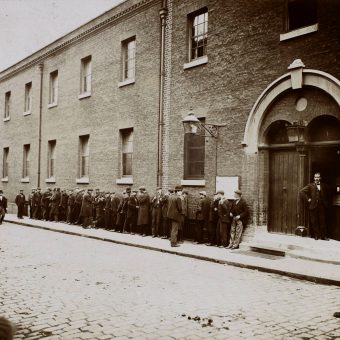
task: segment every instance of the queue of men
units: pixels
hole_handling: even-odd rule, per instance
[[[84,228],[101,228],[112,231],[164,238],[169,238],[172,247],[178,247],[183,241],[183,232],[189,220],[189,210],[188,197],[189,193],[180,186],[167,190],[158,187],[153,195],[149,195],[145,187],[141,186],[137,191],[127,187],[119,196],[114,192],[103,192],[99,190],[86,189],[62,190],[58,188],[48,188],[42,192],[40,188],[33,189],[28,196],[29,218],[48,221],[63,222],[82,226]],[[201,191],[198,205],[194,209],[196,219],[194,237],[196,243],[205,243],[209,245],[223,247],[230,249],[238,249],[242,234],[248,215],[248,209],[240,190],[236,190],[234,200],[230,201],[224,196],[224,192],[220,190],[210,199],[205,191]],[[18,218],[23,218],[24,206],[26,201],[24,193],[21,189],[15,200],[18,208]]]

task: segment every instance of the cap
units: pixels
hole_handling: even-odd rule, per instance
[[[140,185],[139,190],[144,191],[146,190],[145,186],[141,186]]]
[[[219,190],[214,194],[219,194],[224,195],[224,191],[223,190]]]
[[[138,193],[138,190],[132,190],[132,193]]]
[[[233,192],[239,195],[242,195],[242,192],[239,190],[236,190]]]
[[[92,188],[88,188],[87,191],[93,191],[93,189]]]
[[[156,191],[161,190],[162,190],[162,187],[158,187],[157,186]]]
[[[182,191],[182,186],[177,185],[176,187],[175,185],[175,191]]]
[[[126,189],[126,193],[130,193],[131,192],[131,188],[129,187],[127,188]]]
[[[207,195],[206,191],[202,191],[198,194],[206,196]]]
[[[186,190],[182,190],[183,195],[184,194],[188,194],[187,195],[190,193]]]

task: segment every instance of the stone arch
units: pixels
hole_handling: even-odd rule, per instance
[[[335,101],[340,108],[340,80],[325,72],[311,69],[303,69],[304,66],[301,61],[298,67],[294,66],[296,60],[289,68],[291,71],[278,78],[265,89],[255,103],[249,115],[244,134],[244,139],[242,143],[247,154],[255,154],[258,150],[259,131],[263,120],[270,105],[283,93],[289,90],[303,87],[304,86],[312,86],[328,93]],[[298,79],[300,74],[300,79]]]

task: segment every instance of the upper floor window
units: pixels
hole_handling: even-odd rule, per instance
[[[5,93],[5,100],[4,115],[4,119],[10,118],[10,106],[11,92],[9,91]]]
[[[205,137],[203,133],[201,134],[185,134],[184,137],[184,179],[204,179],[205,155]],[[204,123],[204,118],[199,120]]]
[[[192,61],[199,58],[203,57],[207,55],[208,31],[208,11],[207,7],[193,13],[188,16],[189,24],[189,60]]]
[[[280,34],[280,41],[286,40],[307,34],[318,31],[317,4],[317,0],[285,0],[285,25],[284,29],[286,33]]]
[[[313,25],[317,23],[317,0],[287,0],[287,31],[290,31],[302,28],[308,26]]]
[[[133,130],[134,129],[131,128],[127,129],[123,129],[119,132],[121,132],[122,152],[121,158],[122,166],[122,176],[132,176],[132,172],[133,152]]]
[[[30,163],[30,144],[25,144],[23,148],[23,163],[22,178],[26,178],[29,177]]]
[[[81,178],[85,177],[88,178],[89,176],[89,135],[84,135],[79,137],[79,177]]]
[[[91,75],[92,69],[92,65],[91,56],[89,56],[87,57],[82,59],[81,62],[81,86],[80,90],[81,94],[90,94],[91,92],[91,79],[92,73]]]
[[[49,96],[49,104],[57,104],[58,98],[58,70],[55,71],[50,73],[50,79]]]
[[[31,112],[32,98],[32,82],[30,82],[25,85],[25,100],[24,111],[25,113],[30,112]]]
[[[8,163],[9,151],[9,147],[7,147],[3,149],[3,172],[2,177],[4,178],[8,177]]]
[[[55,170],[56,152],[56,140],[50,140],[52,141],[48,141],[48,175],[47,173],[48,178],[55,177]]]
[[[123,81],[127,80],[131,80],[135,78],[135,65],[136,45],[136,41],[135,37],[129,39],[122,42],[122,55],[123,61],[122,59],[123,67]]]

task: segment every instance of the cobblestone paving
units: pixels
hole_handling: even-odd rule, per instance
[[[340,311],[340,288],[333,286],[319,285],[272,274],[207,262],[84,238],[17,226],[5,223],[0,228],[0,312],[18,325],[16,339],[210,339],[340,339],[340,319],[333,317],[334,312]]]

